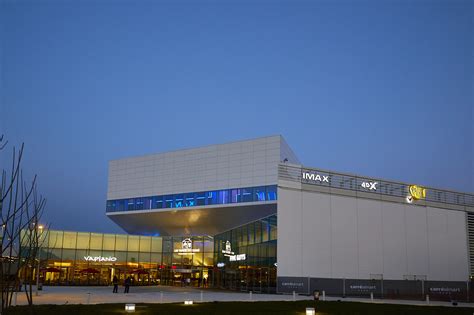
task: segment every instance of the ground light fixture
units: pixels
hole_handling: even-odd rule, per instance
[[[184,303],[186,305],[192,305],[193,303],[193,301],[191,300],[185,300]]]
[[[317,314],[315,312],[315,308],[309,307],[307,307],[306,310],[306,315],[313,315]]]
[[[128,312],[135,312],[135,304],[125,304],[125,311]]]

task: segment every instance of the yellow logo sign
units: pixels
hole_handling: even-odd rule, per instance
[[[415,185],[411,185],[409,188],[410,194],[415,200],[424,199],[426,198],[426,189],[422,187]]]

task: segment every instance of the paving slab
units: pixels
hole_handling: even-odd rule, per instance
[[[186,287],[154,286],[134,287],[130,287],[130,293],[123,293],[124,288],[119,286],[119,293],[112,293],[112,286],[108,287],[88,286],[44,286],[43,290],[39,291],[39,296],[34,296],[34,304],[92,304],[115,303],[177,303],[192,299],[195,303],[200,302],[211,302],[240,301],[244,302],[263,301],[278,301],[311,300],[312,296],[297,295],[267,294],[240,292],[221,290],[215,290]],[[350,301],[355,302],[378,303],[430,306],[449,306],[454,307],[451,302],[431,301],[428,305],[425,301],[403,300],[398,300],[359,298],[326,297],[326,301]],[[16,305],[22,305],[28,304],[24,292],[19,292],[16,299]],[[474,307],[473,303],[458,303],[459,307]]]

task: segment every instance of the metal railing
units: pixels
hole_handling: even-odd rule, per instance
[[[409,190],[410,184],[395,182],[360,176],[353,175],[306,167],[287,164],[279,164],[279,180],[291,181],[305,184],[316,185],[322,187],[334,188],[367,193],[398,197],[406,197],[410,194]],[[474,194],[470,194],[445,190],[436,189],[428,187],[422,187],[426,189],[426,201],[463,206],[474,207]]]

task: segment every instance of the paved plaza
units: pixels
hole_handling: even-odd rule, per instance
[[[123,293],[123,287],[119,287],[119,293],[112,293],[112,287],[80,286],[45,286],[34,299],[34,304],[91,304],[114,303],[171,303],[182,302],[186,300],[193,300],[194,302],[235,301],[249,302],[254,301],[278,301],[311,300],[312,296],[272,294],[264,294],[243,292],[223,291],[185,287],[154,286],[134,287],[130,287],[130,293],[126,294]],[[373,303],[407,304],[414,305],[427,305],[426,301],[374,299],[373,301],[369,298],[354,298],[326,297],[326,301],[353,301]],[[19,305],[23,305],[27,304],[25,293],[19,293],[15,302]],[[454,306],[448,302],[430,301],[429,305],[448,306]],[[474,307],[474,305],[469,303],[459,303],[458,307]]]
[[[181,302],[188,300],[207,302],[220,301],[278,301],[293,300],[293,295],[261,294],[251,294],[244,292],[220,291],[187,287],[154,286],[130,287],[130,293],[123,294],[124,286],[119,286],[119,293],[112,293],[112,287],[82,286],[45,286],[34,299],[34,304],[89,304],[112,303],[166,303]],[[26,299],[23,293],[18,293],[17,301],[18,305],[26,304]],[[296,300],[306,300],[311,298],[307,296],[300,296],[296,295]]]

